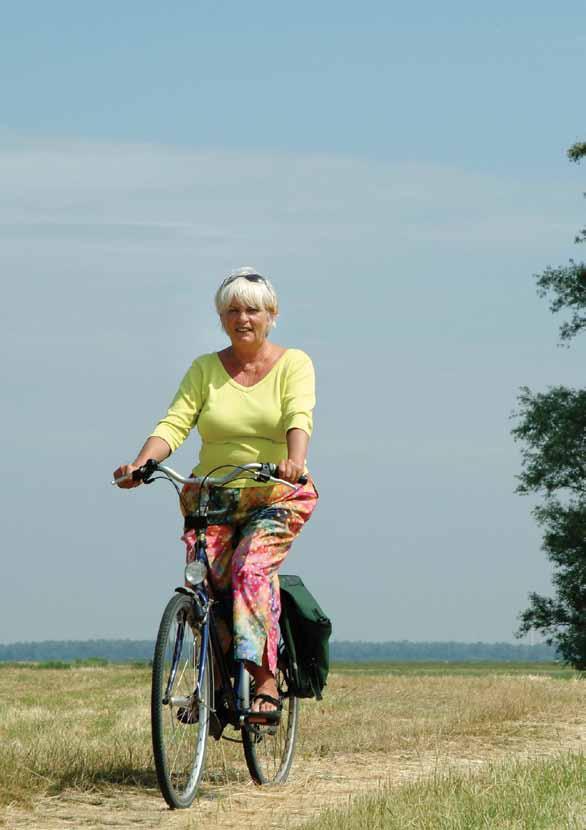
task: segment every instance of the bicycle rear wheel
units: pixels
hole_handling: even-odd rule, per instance
[[[210,655],[207,651],[202,687],[198,689],[197,682],[200,663],[202,659],[202,629],[196,618],[194,600],[189,596],[179,593],[173,596],[164,611],[160,625],[153,660],[151,708],[152,742],[157,778],[163,796],[170,808],[187,808],[193,803],[204,768],[211,701],[212,675]]]
[[[280,723],[270,726],[250,724],[243,727],[242,732],[243,745],[246,762],[251,776],[258,785],[281,784],[287,780],[292,763],[298,731],[300,700],[291,693],[290,681],[289,658],[283,643],[281,642],[276,677],[278,694],[283,706]],[[251,680],[251,700],[254,694],[254,685]]]

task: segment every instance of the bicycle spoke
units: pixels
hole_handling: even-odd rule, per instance
[[[195,693],[199,669],[201,628],[189,624],[192,599],[179,593],[172,598],[164,613],[157,641],[153,663],[152,716],[153,736],[153,747],[158,780],[164,797],[172,807],[185,807],[192,803],[203,771],[209,725],[207,717],[198,718],[203,706],[210,704],[210,670],[206,667],[202,689]],[[168,695],[167,702],[163,703],[165,689]]]
[[[246,760],[250,773],[257,784],[283,783],[287,778],[292,761],[297,732],[299,703],[298,699],[290,695],[286,671],[279,667],[277,673],[277,686],[283,707],[279,723],[274,725],[260,726],[243,730],[243,741]],[[287,655],[281,649],[283,661]]]

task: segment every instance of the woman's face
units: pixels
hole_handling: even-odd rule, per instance
[[[271,323],[271,317],[270,313],[260,308],[248,305],[239,300],[233,300],[221,316],[223,326],[233,345],[260,345],[265,339]]]

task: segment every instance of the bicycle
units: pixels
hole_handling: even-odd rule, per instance
[[[282,637],[278,647],[277,688],[282,711],[278,722],[255,723],[263,713],[250,711],[250,702],[254,694],[254,682],[243,664],[223,652],[218,631],[219,604],[210,590],[209,565],[206,552],[206,532],[210,488],[224,486],[238,478],[251,478],[258,481],[285,484],[295,490],[295,485],[275,477],[276,465],[256,463],[235,467],[220,479],[183,477],[170,468],[150,459],[145,465],[132,473],[132,478],[148,484],[160,478],[171,480],[180,496],[178,484],[199,484],[199,508],[189,516],[190,525],[196,532],[194,559],[185,568],[185,581],[190,587],[179,586],[163,612],[157,636],[152,666],[151,712],[152,745],[157,778],[163,797],[172,809],[189,807],[195,799],[204,771],[208,737],[242,742],[247,767],[252,778],[259,785],[285,783],[291,768],[299,723],[299,700],[292,691],[292,662]],[[240,733],[240,739],[223,735],[224,729],[229,726]]]

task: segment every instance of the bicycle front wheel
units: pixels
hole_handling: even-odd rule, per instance
[[[153,661],[151,707],[152,742],[157,778],[163,796],[170,808],[187,808],[193,803],[204,769],[211,700],[212,672],[209,651],[202,655],[202,628],[196,618],[194,600],[189,596],[179,593],[172,597],[164,611],[157,638]],[[201,688],[198,688],[199,667],[204,658],[206,663]]]
[[[269,726],[248,724],[242,728],[243,745],[246,762],[251,776],[258,785],[281,784],[287,780],[293,759],[294,750],[298,732],[300,700],[292,694],[290,683],[289,657],[281,642],[276,679],[278,694],[282,704],[282,715],[278,724]],[[254,685],[251,680],[251,699],[254,694]]]

